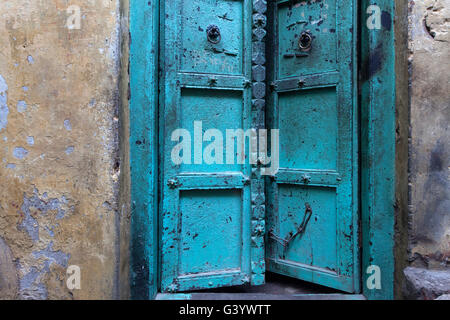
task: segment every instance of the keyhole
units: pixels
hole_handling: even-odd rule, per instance
[[[313,38],[309,32],[304,32],[300,35],[299,42],[299,48],[303,51],[308,51],[311,49],[312,41]]]

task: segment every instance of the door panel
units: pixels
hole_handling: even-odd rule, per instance
[[[270,271],[350,292],[357,292],[359,288],[357,233],[357,209],[358,205],[357,190],[357,116],[355,98],[355,74],[353,62],[355,58],[353,27],[355,9],[352,0],[290,1],[273,1],[270,7],[271,28],[270,33],[270,50],[274,53],[270,63],[269,79],[271,83],[271,92],[268,104],[267,117],[270,128],[280,128],[280,169],[276,175],[268,179],[267,193],[268,201],[267,267]]]
[[[180,241],[182,245],[180,253],[180,275],[196,274],[221,271],[226,269],[237,270],[241,269],[241,261],[240,263],[242,236],[241,232],[236,234],[236,230],[240,230],[242,223],[242,195],[241,190],[197,190],[181,191],[180,198],[181,226],[181,236]],[[200,253],[205,256],[200,257],[191,253]],[[211,227],[217,228],[217,232],[211,231]]]
[[[280,144],[284,146],[280,150],[280,166],[285,168],[300,169],[313,169],[337,170],[337,153],[338,119],[336,104],[336,88],[318,88],[312,89],[306,95],[304,91],[299,91],[281,92],[278,97],[279,127],[281,133],[280,138]],[[310,150],[314,152],[305,152],[305,150]]]
[[[244,115],[243,92],[239,91],[210,89],[206,90],[202,89],[192,89],[184,88],[181,92],[181,127],[192,133],[194,132],[194,121],[202,121],[202,129],[207,130],[213,128],[217,129],[224,133],[229,128],[237,128],[243,124]],[[242,165],[236,164],[225,164],[226,155],[224,151],[223,158],[223,164],[212,164],[208,165],[200,164],[181,164],[180,168],[180,172],[222,172],[226,171],[237,172],[242,172]]]
[[[277,11],[278,27],[280,31],[277,36],[279,43],[279,59],[280,63],[278,71],[278,78],[284,78],[292,76],[315,74],[334,71],[338,69],[337,62],[337,32],[336,8],[338,1],[327,1],[314,0],[310,1],[290,1],[294,4],[291,6],[278,0],[279,6]],[[298,50],[298,45],[299,37],[303,31],[308,31],[314,35],[314,49],[307,52]],[[346,10],[352,8],[340,8]],[[309,59],[300,59],[306,57]]]
[[[259,234],[251,231],[257,229],[252,208],[253,177],[251,164],[206,164],[200,157],[210,143],[205,141],[198,151],[194,139],[196,133],[204,134],[208,129],[218,129],[225,138],[226,129],[249,129],[252,125],[252,89],[251,85],[252,67],[252,2],[248,0],[166,0],[161,11],[162,39],[163,49],[160,54],[162,77],[160,108],[160,138],[162,167],[160,172],[161,196],[161,292],[175,292],[213,288],[251,283],[256,285],[264,283],[264,263],[260,263],[264,256],[263,231]],[[190,132],[192,151],[191,163],[175,164],[171,157],[173,149],[180,141],[172,141],[172,132],[181,128]]]
[[[190,72],[243,75],[243,49],[244,30],[242,22],[244,21],[244,1],[227,0],[199,1],[193,1],[185,0],[182,5],[181,11],[182,23],[180,27],[182,42],[181,71],[186,72]],[[212,24],[217,25],[221,32],[221,41],[216,45],[212,45],[205,40],[205,34],[207,27]]]

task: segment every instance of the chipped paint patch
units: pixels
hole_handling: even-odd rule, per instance
[[[51,264],[55,263],[61,266],[66,267],[67,267],[69,258],[70,258],[70,254],[66,254],[61,251],[54,251],[53,248],[53,240],[48,246],[46,249],[33,252],[32,254],[34,258],[43,258],[48,262],[47,267],[51,266]]]
[[[69,146],[68,148],[67,146],[65,153],[68,155],[72,154],[74,152],[74,148],[73,146]]]
[[[17,111],[20,113],[22,113],[26,111],[27,109],[27,103],[25,101],[21,100],[19,102],[18,100],[17,107]]]
[[[45,300],[48,296],[48,291],[44,282],[46,275],[50,273],[52,265],[56,265],[67,268],[70,255],[58,250],[59,251],[53,249],[53,241],[51,241],[45,249],[34,251],[31,256],[35,259],[35,266],[33,266],[28,270],[21,268],[24,273],[23,277],[21,277],[19,282],[20,290],[21,299]]]
[[[34,137],[32,136],[28,136],[27,139],[27,144],[31,146],[35,145],[34,144]]]
[[[40,230],[38,221],[39,215],[47,215],[53,213],[56,220],[60,220],[64,218],[67,211],[64,207],[68,202],[64,196],[58,199],[56,198],[49,199],[44,195],[41,199],[39,195],[36,189],[32,197],[23,196],[23,204],[21,208],[21,212],[23,216],[23,219],[19,226],[19,230],[24,230],[34,242],[39,241],[39,234]]]
[[[13,156],[18,159],[24,159],[28,154],[28,150],[22,147],[15,147],[13,151]]]
[[[54,230],[61,227],[59,220],[65,217],[68,211],[73,211],[73,208],[68,208],[68,201],[63,195],[59,198],[49,198],[47,192],[40,196],[38,190],[35,189],[32,196],[23,195],[23,203],[19,210],[23,220],[18,224],[18,230],[23,231],[31,238],[33,245],[31,252],[27,255],[18,259],[17,264],[19,271],[19,295],[21,299],[27,299],[40,300],[49,298],[48,287],[48,280],[56,267],[62,273],[68,265],[71,254],[55,249],[54,240],[55,234]]]
[[[0,131],[1,131],[6,128],[8,122],[8,118],[9,110],[7,103],[7,93],[8,87],[4,78],[0,75]]]
[[[67,131],[71,131],[72,130],[72,126],[70,121],[71,120],[67,119],[65,120],[64,121],[64,126]]]

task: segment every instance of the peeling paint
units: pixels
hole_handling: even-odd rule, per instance
[[[48,298],[48,290],[43,281],[46,275],[51,272],[52,265],[55,264],[65,268],[68,266],[68,262],[70,258],[70,254],[63,253],[62,251],[57,251],[53,249],[53,242],[50,242],[45,249],[33,252],[32,257],[36,260],[38,267],[34,266],[20,278],[19,285],[20,283],[20,293],[23,299],[44,300]]]
[[[68,146],[70,147],[67,147],[65,152],[68,156],[69,155],[73,153],[75,148],[73,146]]]
[[[0,131],[1,131],[6,128],[6,127],[8,123],[8,119],[9,109],[7,103],[7,95],[8,87],[4,78],[0,74]]]
[[[28,197],[23,195],[23,203],[20,209],[22,220],[18,226],[18,230],[25,231],[38,248],[31,252],[30,257],[19,259],[18,264],[21,275],[19,282],[19,294],[22,299],[48,299],[48,289],[45,281],[48,277],[54,265],[66,268],[71,255],[60,250],[54,250],[54,240],[50,241],[41,235],[40,231],[45,230],[52,239],[55,236],[54,229],[60,225],[56,223],[52,226],[42,224],[44,218],[49,218],[55,222],[63,219],[68,211],[73,209],[67,208],[68,202],[64,195],[60,198],[49,198],[45,192],[40,198],[38,190],[34,190],[33,196]]]
[[[18,100],[17,107],[17,111],[20,113],[22,113],[26,111],[27,109],[27,103],[25,101],[21,100],[19,102]]]
[[[67,131],[71,131],[72,130],[72,126],[70,120],[66,119],[65,121],[64,119],[64,126]]]
[[[47,261],[48,261],[47,267],[51,267],[51,264],[55,263],[64,267],[67,267],[70,256],[70,254],[66,254],[61,251],[54,251],[53,248],[53,242],[51,242],[46,249],[33,252],[32,255],[36,258],[43,258]]]
[[[15,147],[13,151],[13,156],[18,159],[24,159],[28,154],[28,150],[22,147]]]
[[[31,146],[35,145],[34,144],[34,137],[32,136],[28,136],[27,139],[27,144]]]
[[[19,282],[19,287],[22,299],[27,299],[42,300],[47,299],[47,290],[43,284],[36,280],[42,275],[37,268],[33,266],[30,271],[21,278]]]
[[[66,210],[62,207],[67,204],[67,199],[63,196],[59,199],[54,198],[50,199],[42,198],[44,199],[39,198],[37,190],[35,190],[33,196],[28,197],[24,194],[23,200],[23,204],[21,208],[21,211],[24,216],[24,220],[20,223],[19,228],[21,230],[25,230],[34,242],[39,240],[39,225],[37,219],[39,215],[46,215],[53,211],[55,215],[56,220],[60,220],[64,218],[66,214]]]

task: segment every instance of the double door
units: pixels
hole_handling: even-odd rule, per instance
[[[358,143],[355,92],[355,9],[353,0],[272,1],[267,4],[262,0],[162,0],[161,4],[160,95],[160,255],[162,292],[181,292],[230,286],[264,284],[266,270],[349,292],[358,292],[358,220],[357,153]],[[262,172],[265,162],[260,156],[265,146],[260,137],[273,137],[277,136],[278,145],[268,140],[270,158],[279,158],[277,170]]]

